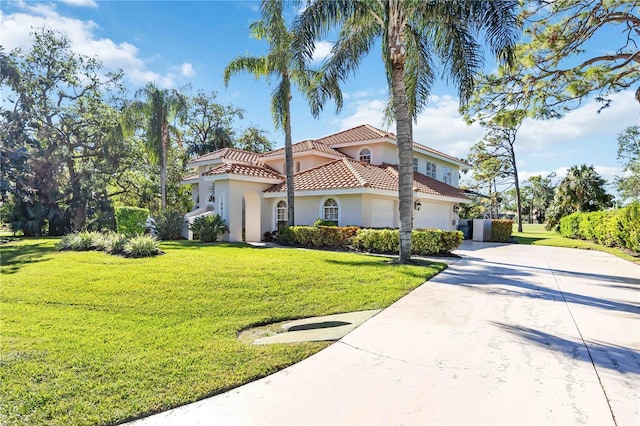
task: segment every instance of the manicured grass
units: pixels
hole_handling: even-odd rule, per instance
[[[24,239],[1,245],[0,336],[0,425],[56,424],[60,425],[109,424],[160,411],[206,397],[267,375],[303,359],[325,347],[326,343],[255,346],[238,341],[237,334],[248,326],[296,318],[385,307],[445,268],[445,264],[394,265],[385,258],[344,253],[292,249],[256,248],[240,244],[162,243],[164,255],[152,258],[129,259],[97,252],[59,252],[55,250],[56,239]]]
[[[517,232],[517,224],[514,224],[512,234],[516,241],[521,244],[538,245],[593,250],[597,250],[610,253],[616,256],[635,263],[640,263],[640,258],[631,255],[621,249],[603,246],[590,241],[579,240],[567,238],[554,231],[549,231],[545,229],[543,224],[523,224],[523,233]]]

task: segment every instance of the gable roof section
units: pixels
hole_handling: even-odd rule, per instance
[[[298,173],[294,175],[294,188],[296,192],[307,191],[366,188],[391,191],[398,191],[398,172],[394,166],[386,165],[378,166],[360,162],[349,158],[344,158]],[[414,191],[437,196],[467,199],[464,193],[459,189],[418,173],[414,173]],[[286,192],[286,181],[264,190],[269,193],[278,192]]]
[[[258,164],[260,161],[260,154],[231,148],[225,148],[197,157],[188,161],[187,166],[191,167],[218,159],[225,159],[250,164]]]
[[[316,141],[332,146],[345,144],[362,141],[375,140],[383,138],[387,138],[395,140],[395,134],[383,131],[367,124],[365,124],[317,139]]]
[[[371,140],[388,139],[397,144],[397,136],[393,133],[384,131],[367,124],[359,126],[336,133],[316,140],[316,142],[324,143],[333,147],[356,142],[363,142]],[[464,161],[413,141],[413,147],[452,161],[461,165],[470,167],[470,164]]]
[[[254,177],[283,180],[284,177],[272,169],[268,167],[249,165],[237,163],[223,163],[216,167],[215,167],[208,171],[203,173],[203,176],[211,176],[229,174],[241,175]]]
[[[320,153],[328,154],[337,157],[345,157],[345,155],[338,151],[323,143],[316,140],[305,140],[292,145],[292,149],[294,154],[306,152],[310,152],[315,151]],[[262,158],[276,157],[285,155],[284,147],[266,153],[262,155]]]

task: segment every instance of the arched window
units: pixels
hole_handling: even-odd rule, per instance
[[[277,203],[276,208],[276,218],[278,222],[283,222],[288,220],[288,209],[287,202],[283,200],[282,200]]]
[[[359,161],[367,163],[370,163],[371,161],[371,151],[367,148],[365,148],[361,150],[359,154]]]
[[[338,204],[335,199],[329,198],[324,202],[323,209],[323,219],[338,222],[339,212],[339,208]]]

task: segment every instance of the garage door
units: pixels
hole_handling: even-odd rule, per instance
[[[414,211],[414,228],[431,228],[449,230],[450,228],[449,217],[450,205],[442,204],[433,204],[423,200],[421,209],[417,212]]]
[[[371,205],[371,226],[375,228],[394,227],[394,200],[373,199]]]

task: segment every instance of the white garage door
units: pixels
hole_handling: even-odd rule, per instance
[[[422,200],[422,206],[419,212],[414,212],[414,228],[431,228],[448,230],[451,228],[449,218],[450,205],[442,204],[433,204]]]
[[[394,227],[394,200],[373,199],[371,205],[371,222],[372,220],[371,226],[375,228]]]

